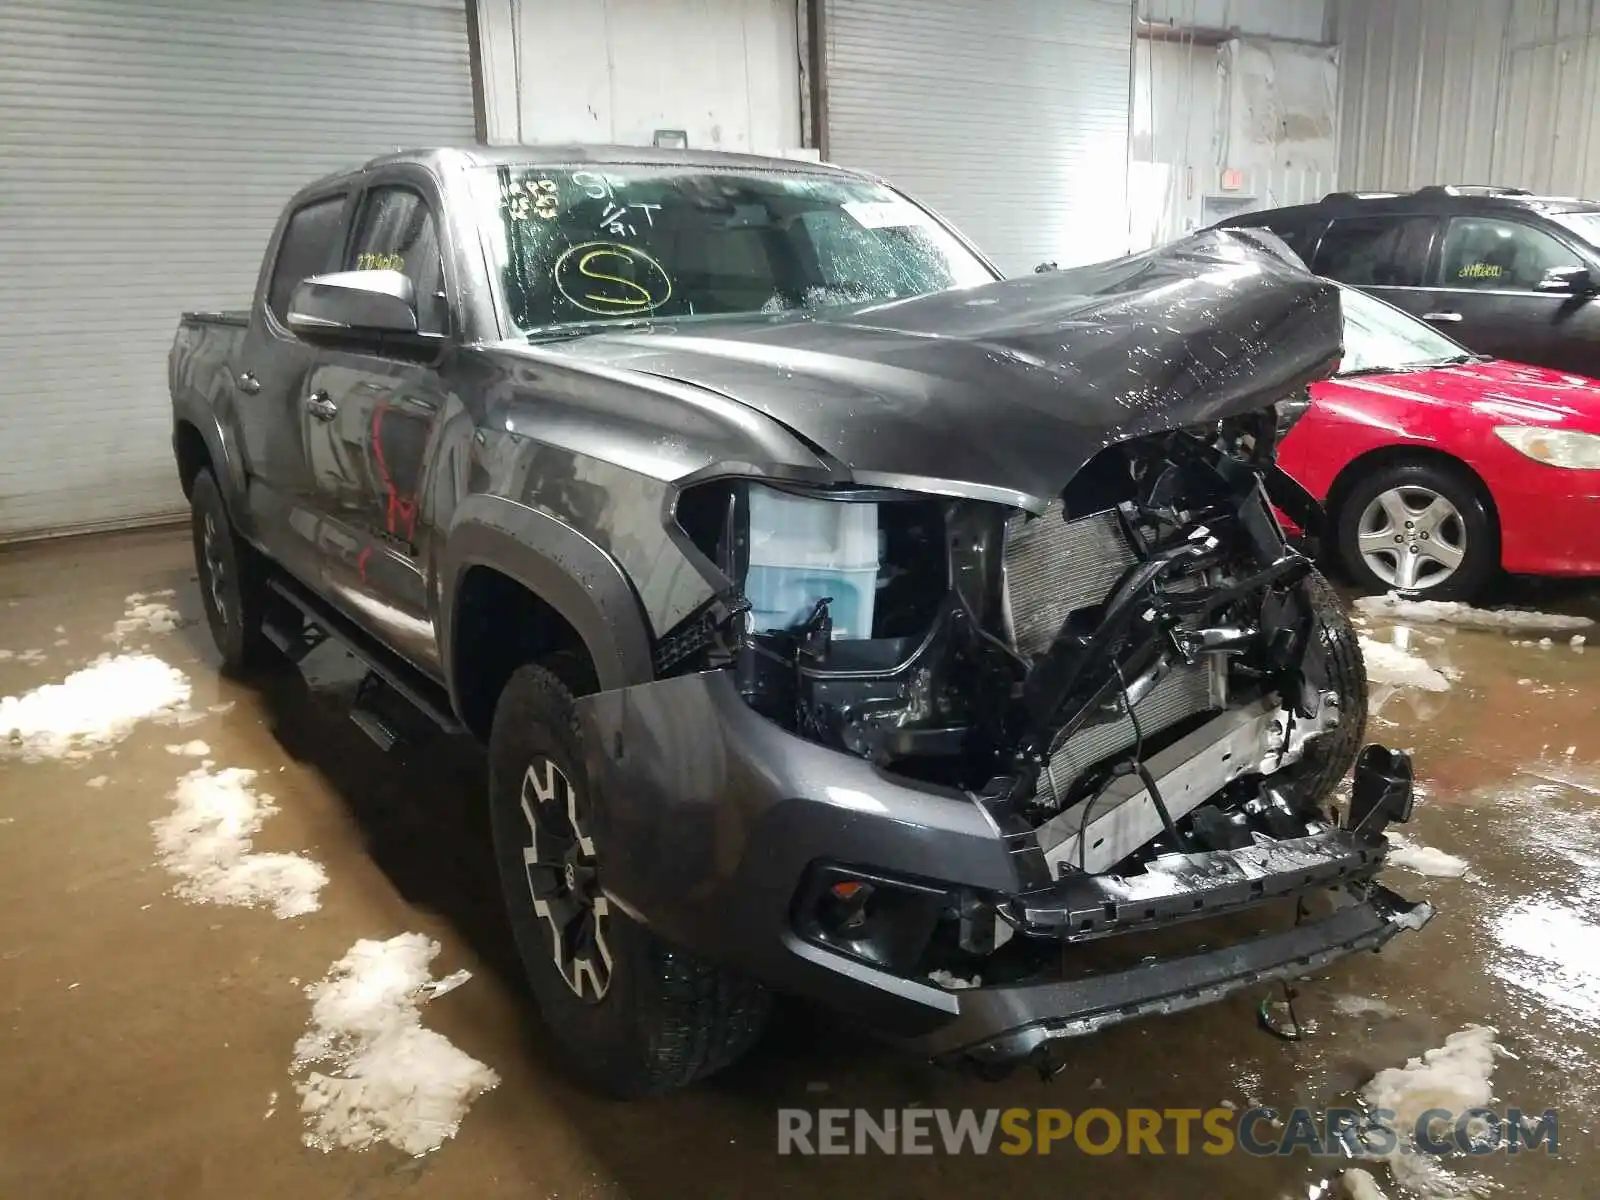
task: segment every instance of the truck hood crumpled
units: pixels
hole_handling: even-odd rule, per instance
[[[1341,353],[1342,329],[1336,288],[1309,274],[1272,241],[1230,231],[1210,231],[1119,260],[815,316],[663,324],[643,331],[586,337],[560,346],[563,355],[711,389],[778,420],[848,469],[859,483],[965,495],[1041,510],[1097,451],[1122,440],[1264,407],[1299,387],[1330,375]]]

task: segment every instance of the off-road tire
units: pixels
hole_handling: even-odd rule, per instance
[[[1337,697],[1340,705],[1338,725],[1309,742],[1302,758],[1283,772],[1281,778],[1295,807],[1306,812],[1324,805],[1328,796],[1353,765],[1364,743],[1368,714],[1368,686],[1365,665],[1357,636],[1343,600],[1320,573],[1313,570],[1307,582],[1315,617],[1315,632],[1324,651],[1329,688]]]
[[[600,999],[578,995],[556,963],[551,925],[537,913],[523,854],[529,836],[522,806],[522,791],[528,771],[550,760],[585,804],[599,803],[585,772],[581,730],[569,690],[549,670],[528,664],[513,674],[498,699],[489,744],[491,819],[495,852],[510,923],[535,1002],[561,1053],[576,1073],[607,1094],[627,1098],[661,1094],[682,1088],[733,1063],[760,1039],[770,1007],[770,994],[756,982],[668,944],[613,905],[607,906],[605,939],[611,956],[608,985]],[[594,839],[598,877],[603,889],[607,848],[601,834]]]
[[[280,656],[261,630],[272,596],[266,585],[267,567],[259,552],[237,535],[216,482],[209,470],[200,470],[191,487],[191,530],[201,598],[211,635],[222,658],[223,670],[239,674],[267,664]],[[213,560],[221,565],[221,582],[217,583]],[[207,550],[208,528],[212,546],[210,559]]]

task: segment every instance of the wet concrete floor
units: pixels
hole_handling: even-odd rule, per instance
[[[1302,983],[1297,1008],[1316,1031],[1292,1044],[1257,1029],[1255,992],[1185,1016],[1148,1020],[1078,1042],[1067,1072],[1049,1084],[1020,1074],[998,1084],[957,1077],[901,1056],[812,1008],[787,1004],[760,1050],[727,1074],[669,1100],[619,1105],[584,1094],[554,1067],[550,1040],[525,1003],[487,852],[480,763],[470,747],[438,744],[385,756],[343,717],[348,691],[310,688],[295,674],[250,688],[221,679],[200,612],[186,536],[158,530],[0,553],[0,696],[54,682],[108,650],[128,593],[169,589],[186,625],[124,639],[188,673],[200,721],[179,731],[144,723],[118,745],[80,761],[25,762],[0,754],[0,1197],[679,1197],[856,1195],[887,1198],[1116,1196],[1319,1197],[1334,1165],[1307,1157],[1086,1155],[1067,1142],[1049,1156],[799,1157],[775,1153],[779,1107],[1194,1108],[1344,1104],[1380,1068],[1400,1065],[1472,1022],[1493,1024],[1511,1053],[1493,1076],[1499,1106],[1560,1111],[1559,1153],[1486,1158],[1475,1165],[1509,1196],[1578,1197],[1600,1195],[1593,1121],[1600,1042],[1600,887],[1600,648],[1514,646],[1504,633],[1373,624],[1370,637],[1400,641],[1459,678],[1446,693],[1381,689],[1372,736],[1413,750],[1426,795],[1408,835],[1469,862],[1463,878],[1425,877],[1390,867],[1389,886],[1436,902],[1441,914],[1427,929]],[[388,1148],[327,1153],[304,1146],[288,1064],[309,1013],[303,989],[360,938],[385,938],[410,929],[442,942],[435,975],[467,967],[474,979],[425,1010],[425,1023],[498,1072],[502,1083],[471,1106],[455,1139],[417,1160]],[[328,869],[321,910],[298,918],[179,901],[155,856],[149,822],[170,812],[173,783],[190,766],[163,746],[203,738],[218,765],[254,768],[281,808],[256,838],[256,849],[307,852]],[[1548,603],[1600,609],[1570,588]]]

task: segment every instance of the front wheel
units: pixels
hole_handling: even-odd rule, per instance
[[[1384,465],[1356,483],[1345,497],[1337,515],[1337,539],[1341,557],[1356,582],[1367,592],[1393,591],[1412,599],[1465,600],[1475,595],[1492,576],[1498,561],[1498,536],[1493,516],[1474,482],[1461,471],[1435,462],[1411,461]]]
[[[568,689],[549,670],[529,665],[515,671],[497,703],[490,739],[490,809],[495,852],[510,924],[538,1008],[571,1066],[606,1093],[629,1098],[679,1089],[732,1063],[758,1040],[768,1012],[770,995],[756,982],[669,945],[609,902],[605,889],[608,849],[595,821],[600,800],[585,771],[580,727]]]
[[[1364,741],[1368,714],[1368,682],[1359,640],[1342,599],[1322,575],[1313,571],[1307,583],[1314,616],[1314,634],[1320,645],[1327,682],[1339,705],[1339,724],[1310,742],[1300,760],[1285,769],[1281,780],[1297,810],[1310,811],[1320,808],[1355,762]]]

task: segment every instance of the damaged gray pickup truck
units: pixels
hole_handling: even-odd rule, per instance
[[[170,357],[175,447],[210,625],[230,669],[336,638],[371,668],[353,715],[385,747],[425,718],[488,743],[492,831],[509,916],[541,1014],[578,1070],[619,1095],[668,1091],[728,1064],[758,1038],[774,991],[814,997],[936,1061],[992,1073],[1022,1062],[1050,1073],[1078,1034],[1311,972],[1424,924],[1432,912],[1379,886],[1387,824],[1411,816],[1410,761],[1363,742],[1368,690],[1358,646],[1336,596],[1279,529],[1277,511],[1314,531],[1317,508],[1274,464],[1274,443],[1342,353],[1339,298],[1265,234],[1214,232],[1099,266],[1003,281],[958,232],[878,180],[830,167],[722,155],[547,148],[402,153],[311,185],[291,200],[272,237],[249,312],[185,315]]]

